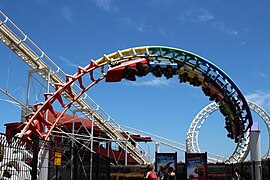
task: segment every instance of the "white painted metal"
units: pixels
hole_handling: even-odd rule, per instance
[[[188,152],[185,144],[178,142],[172,140],[152,133],[137,129],[132,127],[124,126],[122,125],[123,128],[130,134],[139,134],[145,136],[149,136],[154,143],[155,141],[156,148],[156,152],[160,152],[160,145],[165,145],[163,146],[169,147],[173,149],[178,150],[182,152]],[[208,152],[207,151],[208,157],[208,159],[212,162],[224,162],[226,158],[226,157],[214,153]]]
[[[270,115],[261,107],[253,102],[249,101],[248,101],[250,109],[256,113],[256,114],[260,116],[260,117],[264,122],[267,128],[268,132],[268,148],[267,153],[262,156],[262,159],[265,159],[270,158]]]
[[[34,70],[49,68],[51,73],[51,80],[50,82],[53,87],[55,83],[64,83],[65,73],[37,46],[6,16],[0,11],[0,16],[4,17],[4,21],[0,21],[0,40],[5,44],[12,50],[26,63]],[[113,140],[117,141],[124,150],[126,146],[126,140],[131,138],[128,134],[128,138],[124,138],[119,132],[123,129],[95,102],[85,93],[85,97],[80,99],[73,105],[79,109],[92,109],[96,110],[95,116],[94,116],[98,126],[107,133],[108,136]],[[206,120],[213,110],[216,110],[215,107],[209,107],[202,110],[198,117],[193,120],[187,135],[187,140],[188,150],[192,152],[199,152],[201,151],[198,145],[198,140],[199,131],[204,121]],[[233,155],[226,161],[231,162],[239,161],[244,158],[244,154],[248,151],[248,132],[242,143],[238,143],[237,147]],[[139,145],[137,150],[130,142],[127,148],[133,157],[142,163],[148,163],[147,159],[154,159],[141,147]],[[268,132],[270,135],[270,130],[269,115],[263,110],[257,107],[255,104],[251,103],[254,107],[254,112],[258,112],[257,114],[263,119],[266,124],[268,128]],[[77,84],[74,84],[72,87],[75,96],[81,90]],[[67,100],[72,101],[72,99],[67,92],[63,95]],[[40,70],[39,75],[48,80],[46,77],[46,73]],[[215,159],[224,161],[224,157],[217,155]],[[86,117],[90,119],[91,115],[90,113],[83,113]],[[268,151],[264,158],[269,157],[270,151],[268,148]],[[12,28],[7,27],[8,22]],[[11,29],[15,29],[17,33],[13,32]],[[143,156],[146,154],[148,157]],[[253,110],[251,106],[251,110]],[[139,153],[142,151],[143,153]]]
[[[218,105],[214,102],[213,102],[201,110],[193,120],[188,131],[187,136],[187,150],[190,152],[198,153],[196,152],[202,152],[199,147],[198,138],[200,129],[207,118],[213,113],[218,110]],[[249,142],[250,132],[246,132],[244,137],[237,145],[233,153],[228,159],[224,160],[224,162],[229,163],[233,163],[240,162],[244,161],[249,152]],[[265,110],[255,103],[250,101],[247,101],[251,111],[253,111],[259,115],[265,123],[268,129],[269,140],[270,138],[270,117]],[[268,148],[268,152],[262,157],[266,158],[270,157],[269,155],[270,151],[270,145]]]
[[[254,171],[252,171],[252,179],[261,180],[262,178],[262,174],[261,157],[261,149],[260,134],[260,130],[255,128],[251,127],[250,144],[250,159],[254,164]]]
[[[54,87],[56,83],[60,83],[64,84],[65,74],[61,68],[59,67],[26,35],[2,12],[0,10],[0,16],[5,19],[2,22],[0,19],[0,40],[19,56],[20,58],[34,70],[42,69],[46,68],[50,69],[51,74],[49,83]],[[97,126],[101,129],[113,140],[117,140],[117,144],[123,149],[125,149],[127,140],[127,147],[129,154],[141,164],[148,164],[150,159],[154,158],[149,154],[140,146],[134,147],[130,141],[135,141],[128,134],[126,139],[120,132],[124,132],[122,128],[93,100],[84,92],[84,98],[81,98],[72,105],[78,109],[91,109],[95,110],[94,118]],[[72,91],[75,96],[81,91],[79,84],[74,83],[72,87]],[[64,92],[63,95],[69,102],[72,102],[73,100],[68,93]],[[38,74],[44,79],[48,80],[46,74],[42,71],[38,71]],[[81,112],[89,119],[91,119],[91,114],[86,112]]]

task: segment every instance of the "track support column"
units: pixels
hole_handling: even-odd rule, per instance
[[[253,173],[252,174],[252,179],[255,180],[261,180],[262,178],[262,174],[261,157],[261,151],[260,136],[260,132],[258,122],[254,122],[252,128],[251,127],[250,142],[250,147],[251,153],[250,151],[251,157],[251,161],[254,162],[253,165],[252,169],[254,169]]]
[[[94,144],[93,146],[94,136],[94,110],[91,110],[91,123],[92,121],[91,128],[91,140],[90,144],[91,148],[90,161],[90,173],[89,171],[90,180],[92,180],[93,170],[93,150]]]

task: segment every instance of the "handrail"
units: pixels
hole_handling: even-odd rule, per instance
[[[33,69],[41,69],[46,68],[50,69],[51,73],[51,78],[50,84],[54,87],[54,83],[63,83],[66,76],[66,73],[51,60],[48,55],[41,50],[30,38],[26,35],[0,10],[0,16],[4,17],[4,21],[0,21],[0,39],[12,50],[26,63]],[[127,134],[127,139],[121,134],[116,132],[116,129],[113,128],[117,126],[119,130],[122,130],[120,126],[91,98],[85,93],[84,98],[80,98],[74,105],[76,108],[81,109],[87,108],[88,109],[95,109],[95,116],[100,126],[108,126],[106,134],[114,134],[114,136],[110,135],[108,136],[112,138],[116,135],[118,137],[115,139],[125,140],[128,142],[129,150],[132,154],[137,154],[136,156],[141,158],[142,163],[149,163],[147,159],[154,159],[140,146],[135,147],[129,142],[132,141],[136,142]],[[80,86],[76,83],[73,84],[72,89],[74,95],[78,94],[81,90]],[[68,100],[71,100],[68,93],[63,93],[64,97]],[[144,155],[149,157],[138,156],[142,150]],[[90,118],[89,114],[82,112],[88,119]],[[39,73],[39,75],[46,79],[46,77],[43,73]],[[125,148],[123,143],[119,142],[119,145],[123,148]],[[11,30],[12,29],[18,31],[18,34]],[[12,28],[7,27],[9,22]]]

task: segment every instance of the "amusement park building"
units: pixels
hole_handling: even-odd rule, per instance
[[[125,150],[120,147],[114,142],[110,141],[109,137],[95,124],[93,128],[94,132],[94,138],[96,138],[93,144],[94,146],[92,150],[102,156],[110,158],[113,163],[117,157],[117,162],[121,164],[125,162]],[[72,133],[72,128],[74,128],[76,132],[76,135],[82,135],[86,134],[86,131],[91,131],[92,126],[92,122],[91,120],[73,116],[68,114],[65,114],[58,123],[62,130],[68,133]],[[18,122],[14,122],[16,123],[11,123],[5,124],[6,130],[7,139],[9,139],[16,135],[23,124],[24,123]],[[136,143],[143,142],[150,142],[152,141],[151,137],[145,137],[138,134],[130,134],[126,132],[120,132],[124,136],[130,135],[131,138],[136,141]],[[62,144],[67,143],[67,137],[63,136],[60,132],[54,132],[52,136],[52,140],[57,143],[61,145]],[[138,162],[127,153],[127,160],[128,164],[137,164]],[[54,122],[56,118],[50,113],[48,115],[48,121]],[[129,141],[135,146],[137,145],[133,142],[135,141]],[[84,128],[80,127],[84,126]]]

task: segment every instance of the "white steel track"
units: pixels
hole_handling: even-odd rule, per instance
[[[199,132],[202,127],[202,126],[205,121],[210,115],[216,111],[218,111],[218,105],[214,102],[213,102],[201,110],[193,120],[190,126],[188,131],[186,140],[187,142],[187,151],[196,153],[203,152],[200,150],[198,136],[199,138]],[[245,136],[242,141],[238,143],[233,153],[229,158],[224,161],[227,163],[235,163],[244,161],[249,152],[249,137],[250,133],[248,130],[245,134]],[[249,101],[247,101],[249,106],[251,110],[260,116],[260,117],[264,122],[267,127],[268,131],[269,140],[270,141],[270,117],[266,111],[256,103]],[[270,156],[270,143],[269,141],[269,147],[267,153],[261,158],[269,158]]]
[[[0,40],[18,56],[29,66],[39,74],[43,79],[48,80],[48,74],[50,74],[49,81],[50,85],[55,88],[55,84],[64,83],[66,75],[64,71],[51,60],[36,44],[13,23],[4,13],[0,11],[0,17],[5,20],[0,21]],[[113,140],[123,149],[127,149],[128,153],[141,164],[146,164],[150,163],[149,160],[153,161],[153,157],[152,157],[140,146],[136,147],[132,145],[131,141],[135,142],[128,133],[126,138],[120,133],[124,131],[109,114],[102,109],[98,104],[85,93],[84,92],[84,97],[79,99],[73,104],[87,119],[91,119],[91,113],[89,113],[89,110],[94,110],[94,116],[96,124],[109,137]],[[75,96],[82,90],[78,84],[74,83],[72,87],[72,92]],[[64,92],[63,95],[70,103],[73,100],[68,93]],[[43,69],[48,71],[38,71]],[[86,109],[88,111],[83,111]]]

